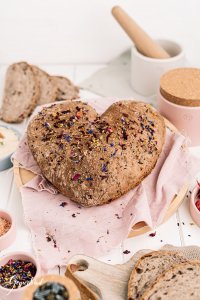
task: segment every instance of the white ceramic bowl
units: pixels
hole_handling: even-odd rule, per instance
[[[135,91],[142,95],[149,96],[155,94],[157,90],[159,85],[159,81],[162,74],[171,69],[185,66],[186,62],[185,55],[183,49],[181,45],[175,42],[167,40],[161,39],[156,41],[172,56],[170,58],[164,59],[158,59],[147,57],[143,55],[139,52],[135,46],[132,47],[131,60],[131,85]]]
[[[12,151],[11,153],[10,153],[2,158],[0,158],[0,171],[2,171],[11,167],[12,167],[11,157],[13,153]],[[5,127],[6,128],[14,131],[18,138],[19,140],[21,136],[21,134],[19,132],[19,131],[12,127],[8,126],[7,126],[0,124],[1,127]]]

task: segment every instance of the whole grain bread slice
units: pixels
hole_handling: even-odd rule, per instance
[[[32,66],[34,73],[36,77],[39,82],[40,86],[40,96],[37,104],[40,105],[49,103],[54,102],[57,96],[57,87],[55,82],[53,78],[47,73],[36,66]]]
[[[200,300],[200,260],[194,261],[187,262],[173,266],[172,268],[168,270],[159,277],[158,277],[153,286],[148,289],[141,298],[141,300],[172,300],[170,299],[177,300],[183,299],[192,300]]]
[[[9,66],[7,70],[4,90],[3,101],[0,113],[0,118],[6,122],[11,123],[18,123],[28,116],[29,116],[36,106],[37,101],[39,96],[40,90],[39,84],[34,74],[32,67],[25,62],[19,62]]]
[[[162,273],[173,265],[179,263],[185,262],[187,260],[183,256],[173,251],[155,251],[141,257],[136,264],[131,274],[128,286],[128,300],[132,299],[134,300],[141,299],[142,294],[153,284],[157,277],[161,275]]]
[[[57,86],[57,94],[56,101],[70,100],[79,98],[79,88],[72,83],[68,78],[60,76],[52,76]]]

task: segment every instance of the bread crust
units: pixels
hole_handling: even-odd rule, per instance
[[[121,101],[111,105],[103,115],[99,116],[91,106],[79,101],[67,101],[67,102],[46,108],[31,121],[28,127],[28,143],[31,151],[43,174],[62,194],[68,197],[72,200],[84,206],[91,206],[102,205],[120,197],[138,185],[153,169],[162,150],[165,138],[165,126],[163,118],[147,104],[133,101]],[[79,115],[80,113],[82,117],[75,117]]]
[[[38,67],[33,65],[32,68],[36,78],[37,78],[38,81],[40,86],[40,96],[39,96],[37,104],[40,105],[54,102],[57,96],[58,89],[57,88],[56,83],[54,80],[52,76],[51,76],[46,72],[42,70]]]
[[[167,276],[172,274],[178,270],[180,271],[182,270],[183,272],[185,268],[193,266],[199,266],[200,268],[200,260],[195,260],[193,261],[189,261],[184,263],[178,264],[175,265],[165,272],[160,276],[156,279],[155,283],[142,295],[141,300],[148,300],[152,295],[152,294],[157,287],[158,289],[159,284],[167,278]],[[200,275],[199,276],[200,278]],[[192,285],[192,282],[191,283]]]
[[[19,62],[9,66],[6,74],[6,78],[4,90],[3,103],[1,108],[0,117],[4,121],[10,123],[18,123],[22,122],[25,118],[29,116],[35,108],[37,104],[38,99],[40,92],[40,88],[39,83],[37,79],[34,75],[33,69],[28,63],[24,62]],[[27,76],[30,76],[30,85],[23,82],[29,79],[24,74],[27,74]],[[19,71],[21,73],[17,76],[17,80],[14,78]],[[29,86],[29,91],[28,91],[27,93],[26,86]],[[31,96],[27,96],[28,92],[29,92]],[[21,78],[25,80],[20,82]],[[16,93],[20,93],[18,97]],[[22,96],[24,98],[22,101]]]
[[[128,299],[139,299],[141,298],[136,296],[134,292],[134,284],[136,283],[137,279],[137,269],[140,269],[142,266],[142,261],[146,258],[151,257],[158,256],[161,258],[165,256],[171,256],[175,257],[175,256],[181,259],[183,259],[183,261],[187,261],[186,260],[182,255],[175,251],[171,251],[162,250],[158,251],[153,251],[144,255],[138,260],[133,269],[128,283]]]
[[[61,76],[52,76],[53,80],[54,80],[57,87],[57,92],[56,101],[72,100],[75,99],[79,98],[79,88],[72,83],[68,78]]]

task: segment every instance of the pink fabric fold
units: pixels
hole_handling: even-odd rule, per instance
[[[152,228],[161,223],[168,208],[173,198],[184,184],[197,174],[198,169],[200,162],[189,153],[184,136],[167,130],[165,145],[156,166],[150,175],[144,179],[140,185],[125,195],[110,203],[102,206],[89,208],[84,208],[57,192],[55,188],[42,176],[40,170],[35,162],[27,144],[26,134],[22,139],[14,157],[23,167],[30,170],[36,174],[35,178],[21,188],[22,200],[24,211],[25,220],[31,230],[33,243],[35,249],[39,257],[41,264],[44,269],[50,269],[57,265],[64,265],[71,256],[80,253],[96,257],[106,254],[112,249],[121,243],[127,236],[133,225],[140,221],[144,221]],[[117,99],[103,99],[86,101],[100,112],[104,111],[110,104]]]

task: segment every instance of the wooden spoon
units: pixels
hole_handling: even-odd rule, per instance
[[[121,7],[117,6],[116,6],[112,8],[112,13],[115,18],[124,30],[134,43],[137,49],[143,54],[148,57],[161,59],[165,59],[170,57],[170,55],[158,44],[133,20]]]

